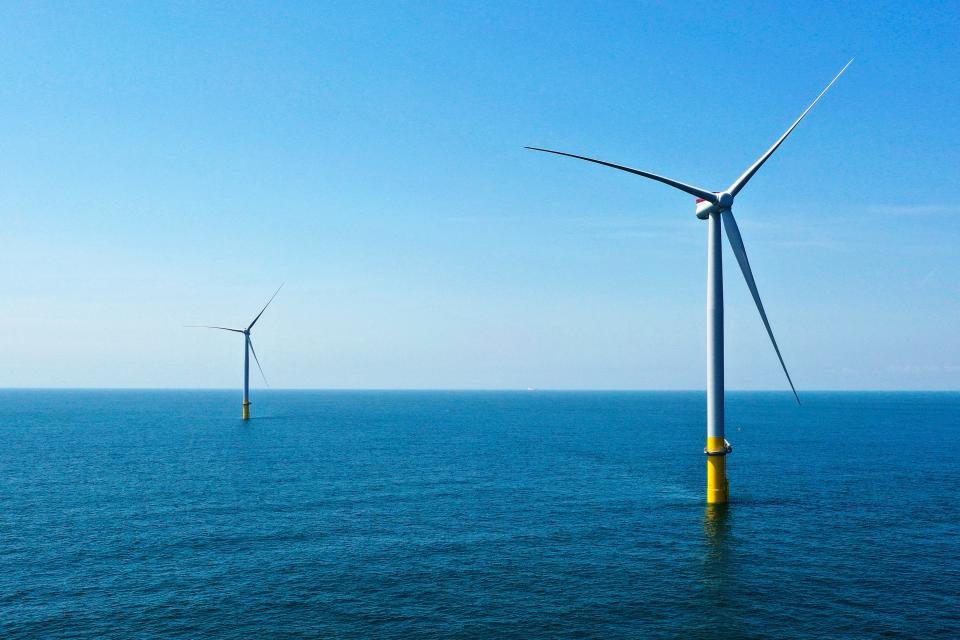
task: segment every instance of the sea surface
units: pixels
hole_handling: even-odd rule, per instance
[[[727,436],[735,448],[728,460],[732,503],[724,509],[705,506],[705,398],[703,393],[537,392],[256,392],[251,422],[241,422],[239,393],[223,391],[86,391],[0,390],[0,638],[960,638],[960,393],[806,393],[799,408],[788,393],[730,393],[727,400]]]

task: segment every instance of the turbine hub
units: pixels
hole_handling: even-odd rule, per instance
[[[731,194],[727,192],[722,193],[718,194],[718,205],[723,208],[729,208],[732,206],[734,198]]]

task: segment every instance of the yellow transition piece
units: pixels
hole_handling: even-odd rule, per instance
[[[720,504],[728,502],[729,494],[729,486],[726,474],[726,455],[712,455],[707,457],[707,502],[711,504]],[[725,442],[723,437],[707,437],[707,451],[721,451],[725,449]]]

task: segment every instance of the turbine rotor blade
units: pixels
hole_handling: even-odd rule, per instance
[[[197,325],[185,325],[185,327],[190,328],[205,328],[216,329],[240,333],[244,333],[243,330],[224,327],[219,326]]]
[[[285,283],[282,283],[254,319],[247,328],[248,332],[253,327],[262,315],[266,309],[271,303]]]
[[[262,368],[259,361],[251,340],[248,335],[248,344],[250,348],[252,354],[260,372],[263,379],[265,383],[268,388],[270,387],[269,383],[266,378]]]
[[[739,264],[744,277],[758,310],[769,337],[798,404],[800,404],[800,400],[784,362],[767,317],[750,267],[744,245],[735,219],[730,209],[725,209],[721,212],[723,224],[728,239]]]
[[[727,190],[731,195],[736,196],[766,161],[777,149],[793,131],[807,114],[834,84],[852,63],[852,58],[815,99],[803,112],[799,117],[775,143],[772,147],[742,174]]]
[[[719,201],[715,193],[668,178],[644,171],[600,160],[574,154],[546,149],[531,147],[524,147],[527,149],[569,157],[579,159],[617,169],[654,180],[668,185],[687,193],[711,202],[715,204]]]

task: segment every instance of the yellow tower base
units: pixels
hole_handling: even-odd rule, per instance
[[[708,437],[705,451],[709,453],[707,457],[707,504],[723,504],[728,502],[729,496],[729,485],[726,475],[726,455],[731,449],[725,439],[720,437]]]
[[[243,420],[249,420],[250,418],[250,412],[249,405],[250,407],[250,402],[244,402],[243,405]]]

